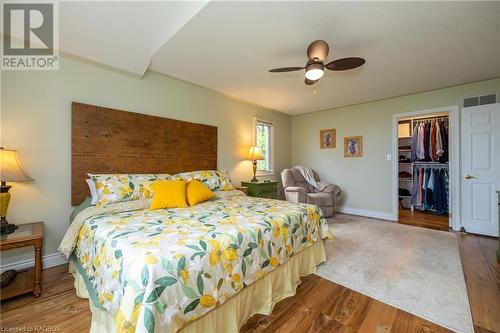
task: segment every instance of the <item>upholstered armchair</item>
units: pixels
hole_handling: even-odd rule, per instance
[[[285,195],[287,201],[301,203],[314,204],[320,207],[325,217],[329,217],[333,216],[340,200],[341,194],[340,189],[337,193],[333,192],[320,191],[308,183],[299,170],[299,169],[295,167],[291,169],[286,169],[281,172],[281,176]],[[318,183],[320,180],[318,174],[313,170],[314,178]]]

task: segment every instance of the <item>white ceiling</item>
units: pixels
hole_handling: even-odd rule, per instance
[[[151,69],[231,95],[269,108],[292,114],[298,114],[412,93],[500,76],[500,2],[264,2],[211,2],[152,56]],[[305,85],[303,72],[276,74],[267,73],[269,68],[306,65],[306,47],[315,39],[325,39],[330,45],[329,60],[349,56],[362,56],[368,61],[364,67],[346,72],[327,72],[318,85],[318,94],[314,96],[311,87]]]
[[[60,49],[65,52],[142,76],[148,68],[153,54],[194,16],[202,8],[207,4],[208,0],[203,1],[189,1],[181,2],[175,1],[139,2],[93,1],[68,1],[60,2],[59,13],[60,20],[59,39]]]
[[[500,2],[209,2],[204,1],[82,2],[60,2],[60,50],[140,75],[150,69],[222,92],[246,101],[291,114],[305,113],[481,80],[500,76]],[[274,67],[303,66],[307,60],[306,48],[314,39],[325,39],[330,45],[330,55],[327,61],[348,56],[361,56],[368,62],[361,68],[346,72],[327,72],[318,85],[318,94],[313,96],[311,87],[305,85],[303,72],[272,74],[267,70]]]

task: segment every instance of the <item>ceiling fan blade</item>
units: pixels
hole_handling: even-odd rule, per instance
[[[269,70],[269,72],[277,73],[280,72],[287,72],[301,70],[305,68],[303,67],[286,67],[282,68],[277,68]]]
[[[317,80],[310,80],[306,78],[305,77],[305,81],[304,81],[306,85],[312,85],[319,81],[319,79]]]
[[[326,59],[328,55],[329,51],[329,47],[327,43],[323,40],[316,40],[310,44],[307,50],[307,55],[310,61],[319,61],[324,62]]]
[[[340,71],[353,69],[361,66],[365,63],[365,59],[357,57],[346,57],[348,58],[343,58],[335,60],[331,62],[324,66],[328,69],[335,71]]]

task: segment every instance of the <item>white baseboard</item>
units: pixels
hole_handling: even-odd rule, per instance
[[[56,253],[50,254],[42,257],[43,267],[44,269],[68,263],[65,257],[62,253],[58,252]],[[34,259],[25,260],[3,265],[2,264],[0,271],[3,272],[10,269],[20,270],[31,267],[35,265]]]
[[[338,210],[339,213],[349,214],[350,215],[354,215],[379,219],[391,221],[396,221],[396,220],[392,213],[383,212],[379,211],[374,211],[356,208],[344,207],[340,207]]]

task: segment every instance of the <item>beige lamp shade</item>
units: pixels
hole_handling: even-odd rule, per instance
[[[15,182],[28,181],[32,180],[22,169],[19,161],[18,154],[16,150],[7,150],[0,146],[0,182]]]
[[[259,148],[256,146],[251,146],[248,155],[248,160],[254,161],[259,160],[264,160],[264,158],[261,152],[260,148]]]

